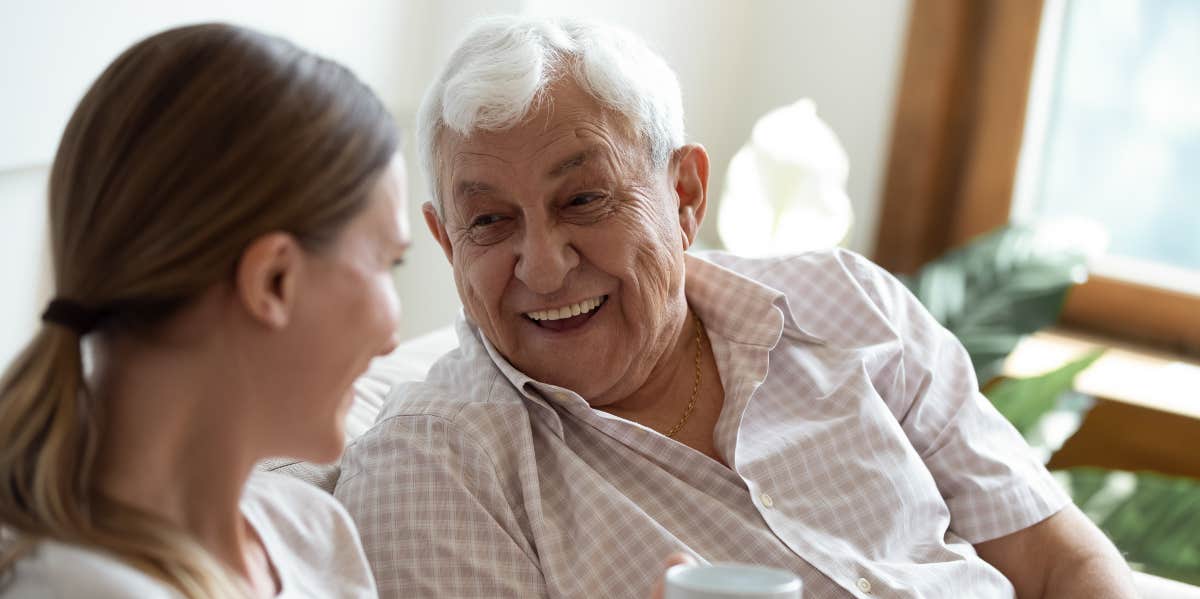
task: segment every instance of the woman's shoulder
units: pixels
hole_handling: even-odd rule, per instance
[[[44,541],[39,543],[26,555],[17,561],[12,569],[0,576],[0,599],[61,599],[75,597],[86,597],[100,599],[177,599],[182,596],[169,586],[104,552],[53,541]]]
[[[293,589],[305,589],[309,596],[334,597],[374,597],[376,592],[373,579],[355,525],[343,507],[328,493],[308,483],[277,473],[259,471],[251,476],[243,493],[242,510],[262,539],[281,577],[286,596]]]
[[[255,471],[248,480],[243,492],[241,503],[243,511],[253,520],[256,516],[265,518],[272,527],[279,525],[295,525],[302,524],[309,529],[315,524],[330,526],[342,526],[350,521],[344,509],[330,494],[312,484],[281,473],[266,471]]]

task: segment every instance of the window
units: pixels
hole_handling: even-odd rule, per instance
[[[989,0],[967,3],[914,0],[908,50],[893,135],[892,154],[875,258],[893,270],[908,271],[954,245],[1007,222],[1068,221],[1104,250],[1094,263],[1092,280],[1072,291],[1063,318],[1069,325],[1200,353],[1200,136],[1200,4],[1191,0]]]
[[[1041,35],[1012,215],[1015,221],[1074,221],[1106,242],[1106,250],[1093,267],[1101,275],[1200,295],[1200,140],[1200,4],[1190,0],[1088,0],[1063,0],[1048,3]]]

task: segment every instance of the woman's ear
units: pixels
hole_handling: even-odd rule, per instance
[[[243,253],[236,270],[237,297],[251,318],[267,327],[278,329],[285,328],[291,317],[295,303],[300,272],[303,266],[304,251],[292,235],[280,232],[265,234],[254,240]]]
[[[709,160],[706,150],[700,144],[688,144],[676,150],[672,158],[673,167],[672,172],[673,186],[678,202],[678,215],[685,250],[694,243],[705,215],[707,206],[707,188],[709,172]]]

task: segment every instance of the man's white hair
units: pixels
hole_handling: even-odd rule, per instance
[[[417,141],[422,169],[432,189],[438,213],[443,214],[437,165],[440,133],[446,128],[467,137],[476,131],[503,131],[521,123],[546,100],[547,87],[567,75],[603,106],[624,116],[648,148],[655,168],[665,166],[672,152],[684,143],[683,109],[678,79],[667,63],[636,36],[618,27],[582,20],[516,16],[482,19],[455,50],[438,78],[426,93],[418,114]]]

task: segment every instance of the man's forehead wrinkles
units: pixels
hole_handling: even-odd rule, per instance
[[[571,143],[575,137],[574,132],[570,129],[560,129],[553,132],[548,132],[542,136],[543,142],[533,153],[530,158],[533,162],[542,159],[555,150],[561,143]]]
[[[499,156],[483,152],[476,152],[461,150],[454,153],[450,162],[450,177],[451,191],[454,196],[473,195],[489,192],[493,190],[492,184],[480,180],[470,172],[480,167],[487,168],[489,163],[507,168],[511,167],[512,163]]]
[[[524,163],[530,166],[549,163],[548,167],[544,166],[537,168],[545,175],[551,177],[561,175],[571,168],[593,162],[611,163],[616,150],[608,139],[589,131],[587,135],[580,136],[575,134],[586,130],[579,129],[547,140],[528,156],[515,159],[507,159],[483,152],[460,152],[455,154],[454,166],[458,168],[478,165],[486,168],[488,162],[495,161],[509,167]]]
[[[598,143],[589,143],[582,149],[571,154],[565,159],[559,162],[546,173],[547,178],[559,178],[574,170],[593,170],[596,165],[608,165],[612,160],[604,144]]]
[[[480,151],[457,150],[452,157],[452,161],[453,165],[468,164],[479,162],[498,161],[506,164],[510,162],[499,155]]]

